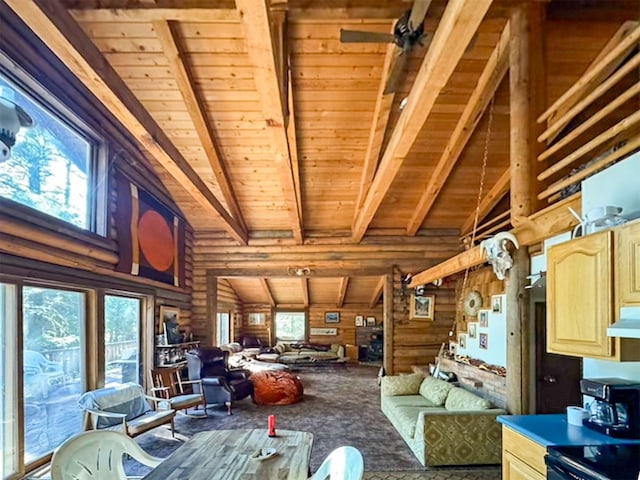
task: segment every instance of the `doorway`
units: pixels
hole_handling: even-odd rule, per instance
[[[582,358],[548,353],[546,349],[546,303],[536,302],[534,307],[536,338],[536,413],[540,414],[553,413],[564,413],[568,405],[582,405],[582,400],[579,384],[582,374]]]

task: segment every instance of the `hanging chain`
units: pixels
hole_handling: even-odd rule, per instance
[[[494,101],[495,97],[492,97],[489,108],[489,113],[486,132],[483,156],[481,172],[475,211],[475,214],[470,243],[471,249],[475,243],[476,231],[479,217],[480,207],[484,185],[485,176],[486,170],[493,117]],[[462,305],[464,294],[467,284],[470,267],[466,267],[460,294],[459,304]],[[456,321],[454,318],[453,326],[449,332],[449,336],[453,337],[456,327]]]

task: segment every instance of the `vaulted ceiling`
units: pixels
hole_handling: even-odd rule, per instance
[[[405,53],[406,64],[395,93],[382,93],[402,49],[390,43],[345,43],[340,41],[340,29],[390,33],[397,19],[413,5],[408,0],[60,0],[6,0],[139,141],[154,159],[154,168],[194,230],[195,238],[217,236],[232,244],[298,246],[326,244],[359,245],[368,238],[391,238],[414,245],[423,237],[425,253],[433,244],[429,235],[448,235],[455,240],[445,255],[462,247],[458,239],[471,231],[476,219],[496,218],[496,229],[508,228],[509,152],[509,19],[515,2],[504,0],[438,0],[417,2],[427,6],[424,40]],[[556,96],[581,74],[617,25],[596,21],[590,29],[561,21],[549,23],[547,33],[549,97]],[[233,279],[232,288],[249,303],[304,303],[304,288],[295,278]],[[345,286],[344,278],[336,275],[307,282],[312,302],[324,303],[329,292],[340,302],[372,303],[380,277],[365,275]],[[431,258],[435,264],[443,255],[435,254]],[[559,13],[572,9],[558,6]]]

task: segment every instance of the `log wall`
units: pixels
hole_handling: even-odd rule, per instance
[[[94,234],[7,200],[0,198],[0,221],[2,228],[0,235],[0,254],[4,259],[2,273],[21,278],[44,279],[65,283],[147,293],[155,299],[155,333],[159,332],[158,312],[160,304],[180,307],[182,324],[187,325],[191,322],[191,300],[193,244],[193,232],[187,224],[186,233],[186,270],[185,287],[181,288],[115,271],[119,257],[118,240],[113,221],[117,200],[114,178],[117,169],[176,213],[180,213],[168,192],[150,167],[148,161],[110,113],[106,111],[96,99],[40,41],[34,38],[29,29],[16,18],[9,9],[0,5],[0,22],[3,26],[3,40],[2,51],[30,76],[37,79],[47,90],[100,136],[108,157],[109,167],[104,182],[109,185],[107,213],[107,237]]]
[[[429,284],[426,288],[425,295],[434,295],[434,320],[416,319],[410,319],[410,296],[414,289],[403,289],[400,280],[400,274],[394,274],[393,301],[393,370],[388,374],[394,374],[411,371],[412,365],[424,365],[434,361],[440,350],[442,344],[448,341],[448,334],[452,327],[456,315],[455,282],[445,281],[439,288]]]

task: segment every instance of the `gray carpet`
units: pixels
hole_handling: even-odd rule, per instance
[[[498,467],[463,468],[453,469],[432,469],[427,472],[420,464],[399,435],[380,411],[377,380],[378,366],[349,365],[334,368],[310,369],[305,368],[295,372],[301,379],[305,389],[304,400],[293,405],[279,406],[257,406],[247,399],[234,403],[234,415],[228,416],[223,406],[208,408],[209,416],[203,419],[180,415],[176,416],[176,439],[171,438],[170,430],[163,426],[136,438],[142,447],[152,455],[166,457],[186,440],[196,433],[209,430],[245,428],[266,428],[268,415],[276,414],[276,427],[283,429],[308,431],[315,434],[311,458],[311,470],[315,471],[327,455],[335,448],[342,445],[353,445],[361,451],[365,460],[366,478],[372,480],[406,480],[431,479],[488,480],[500,477]],[[130,473],[142,473],[136,467],[132,466]]]

